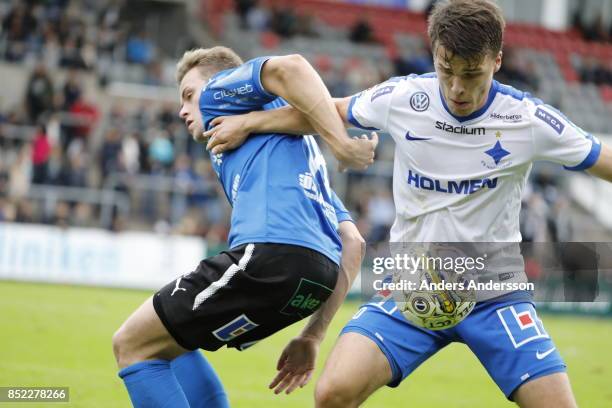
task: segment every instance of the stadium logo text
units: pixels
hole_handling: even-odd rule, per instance
[[[423,92],[416,92],[411,96],[410,101],[410,105],[414,110],[418,112],[422,112],[428,109],[429,105],[429,98],[427,94]]]
[[[436,129],[442,130],[446,132],[460,134],[481,135],[485,135],[486,131],[484,127],[470,128],[463,126],[454,126],[445,122],[437,121],[435,125]]]
[[[408,184],[421,189],[451,194],[472,194],[484,188],[492,189],[496,188],[498,179],[497,177],[491,179],[487,178],[480,179],[458,180],[453,180],[445,181],[429,178],[409,170],[407,180]]]
[[[237,95],[242,95],[247,94],[253,92],[253,86],[249,84],[242,85],[243,86],[228,90],[221,90],[214,93],[213,96],[215,100],[220,100],[226,97],[233,97]]]

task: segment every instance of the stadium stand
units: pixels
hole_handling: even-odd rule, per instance
[[[153,24],[139,24],[124,1],[56,1],[28,3],[0,1],[2,24],[0,51],[2,69],[14,73],[13,95],[22,95],[19,105],[11,104],[6,90],[0,106],[0,220],[100,227],[116,230],[130,229],[168,231],[203,236],[220,243],[225,239],[229,209],[217,185],[206,153],[189,138],[177,115],[173,74],[175,56],[202,38],[175,31],[159,36]],[[309,0],[297,2],[212,0],[200,2],[200,15],[196,17],[218,41],[234,48],[247,59],[259,55],[301,53],[317,68],[334,96],[347,96],[392,76],[432,71],[431,55],[427,45],[425,14],[375,7]],[[530,25],[511,23],[507,31],[504,68],[497,79],[529,91],[565,112],[579,125],[594,133],[612,133],[612,85],[610,81],[612,47],[608,38],[583,35],[579,27],[561,33]],[[384,137],[378,152],[379,162],[366,173],[334,174],[335,181],[369,238],[383,241],[391,219],[390,172],[393,150],[392,142]],[[538,167],[525,200],[527,212],[536,207],[552,214],[569,205],[561,177],[554,171],[543,186],[538,180]],[[554,234],[546,223],[526,235],[549,240]],[[174,15],[162,7],[144,20],[151,22]],[[134,98],[133,93],[153,96]]]

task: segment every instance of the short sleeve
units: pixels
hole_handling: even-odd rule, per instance
[[[334,207],[337,219],[339,223],[346,221],[354,222],[349,212],[334,191],[332,190],[331,198],[332,200],[332,204]]]
[[[534,143],[536,159],[551,161],[561,164],[568,170],[577,171],[588,169],[597,161],[601,150],[601,145],[598,139],[574,124],[562,113],[547,105],[538,105],[533,108],[532,118]]]
[[[395,77],[386,81],[353,96],[351,98],[347,114],[348,121],[353,125],[361,129],[374,130],[386,130],[387,120],[389,113],[393,93],[398,84],[401,77]]]
[[[203,89],[199,101],[201,113],[212,117],[221,115],[238,114],[261,109],[265,105],[277,99],[276,95],[271,94],[264,89],[261,80],[261,72],[264,65],[271,57],[261,57],[250,60],[238,67],[220,72],[213,77]]]

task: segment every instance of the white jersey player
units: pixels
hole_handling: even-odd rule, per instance
[[[522,192],[534,160],[549,160],[562,164],[572,170],[582,170],[591,167],[599,156],[601,145],[598,140],[575,126],[558,111],[525,93],[493,80],[483,106],[468,116],[462,117],[454,115],[444,100],[436,73],[393,78],[351,98],[347,114],[351,124],[363,128],[374,128],[386,131],[392,136],[396,144],[393,179],[393,188],[396,210],[396,219],[391,231],[391,242],[517,242],[521,240],[519,229],[519,215]]]

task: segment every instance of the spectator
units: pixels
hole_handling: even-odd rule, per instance
[[[390,228],[395,218],[395,208],[391,193],[391,191],[387,188],[379,188],[368,202],[367,209],[367,216],[372,228],[367,241],[374,242],[381,242],[389,240],[387,236]]]
[[[319,37],[319,33],[317,31],[315,27],[314,17],[308,13],[298,15],[297,19],[295,33],[297,35],[313,38]]]
[[[173,145],[169,139],[168,133],[162,130],[157,130],[155,137],[149,147],[149,157],[152,163],[154,172],[162,172],[171,166],[174,159],[174,149]]]
[[[593,83],[597,85],[606,85],[604,84],[612,85],[612,72],[608,71],[600,61],[593,57],[587,57],[583,59],[583,63],[579,71],[581,81],[587,83]]]
[[[62,52],[58,37],[51,24],[47,24],[44,29],[42,49],[41,53],[42,55],[41,59],[44,65],[48,67],[55,67],[60,64],[61,56]]]
[[[87,167],[84,165],[87,161],[87,155],[84,153],[69,155],[68,162],[64,170],[63,184],[67,186],[74,187],[87,187]]]
[[[66,228],[70,226],[70,221],[71,209],[68,203],[64,202],[65,201],[61,201],[56,204],[55,212],[51,221],[51,223],[57,226],[62,228]]]
[[[351,29],[349,36],[350,41],[360,44],[374,43],[375,40],[372,28],[368,22],[368,21],[364,19],[359,19],[354,25]]]
[[[83,57],[81,53],[81,49],[77,46],[77,42],[75,38],[69,37],[64,43],[61,50],[61,55],[59,63],[60,67],[68,68],[73,69],[83,69],[88,68]]]
[[[77,71],[73,70],[70,70],[67,75],[66,81],[62,89],[63,93],[63,109],[68,112],[71,108],[79,98],[82,92],[79,77]]]
[[[263,31],[269,28],[270,22],[271,17],[268,9],[261,7],[255,7],[250,10],[248,14],[246,23],[249,30],[253,30],[259,32]]]
[[[422,46],[418,52],[409,56],[400,56],[394,60],[395,70],[397,75],[422,74],[434,71],[432,54],[429,49],[424,46]]]
[[[140,167],[140,147],[139,142],[137,138],[134,134],[130,134],[123,138],[120,155],[122,164],[122,168],[129,174],[135,174],[139,171]]]
[[[9,177],[8,196],[15,198],[21,198],[27,195],[30,188],[31,176],[31,146],[27,144],[21,147],[16,158],[9,171]]]
[[[66,137],[67,137],[65,146],[68,146],[73,140],[78,139],[85,141],[88,139],[91,131],[95,125],[99,116],[99,112],[96,106],[87,99],[82,92],[71,106],[69,110],[70,116],[70,123]]]
[[[504,50],[503,63],[500,69],[496,74],[496,79],[503,83],[511,85],[520,89],[528,89],[533,90],[537,88],[537,80],[535,76],[529,74],[529,69],[525,67],[523,62],[513,48],[507,48]]]
[[[121,142],[121,136],[119,130],[116,128],[111,128],[106,132],[105,139],[101,148],[101,171],[104,179],[110,174],[119,170],[119,153],[122,147]]]
[[[155,49],[153,44],[144,30],[141,30],[136,34],[129,37],[127,42],[126,53],[127,61],[133,63],[147,65],[155,58]]]
[[[32,144],[32,183],[37,184],[44,184],[48,182],[48,167],[51,150],[51,145],[44,126],[38,126],[38,130]]]
[[[28,83],[26,93],[26,107],[30,123],[36,123],[44,113],[50,112],[53,108],[54,94],[54,87],[51,79],[44,65],[38,64],[33,71]]]
[[[71,226],[80,227],[92,227],[93,210],[90,204],[86,203],[79,203],[75,205],[71,222]]]
[[[295,15],[291,9],[287,7],[283,8],[275,5],[272,9],[271,17],[270,22],[270,27],[273,32],[282,37],[287,38],[293,36],[295,33],[297,19]]]
[[[17,202],[15,218],[15,222],[22,223],[33,223],[39,221],[39,218],[36,216],[37,212],[34,204],[30,200],[22,199]]]
[[[257,0],[235,0],[235,9],[238,16],[240,20],[240,25],[242,29],[246,29],[248,27],[247,18],[249,14],[256,6],[258,2]]]
[[[5,53],[5,58],[9,61],[21,61],[25,56],[27,50],[26,43],[30,36],[37,26],[36,21],[25,3],[18,2],[8,14],[3,21],[2,26],[2,31],[7,41],[7,45]]]

